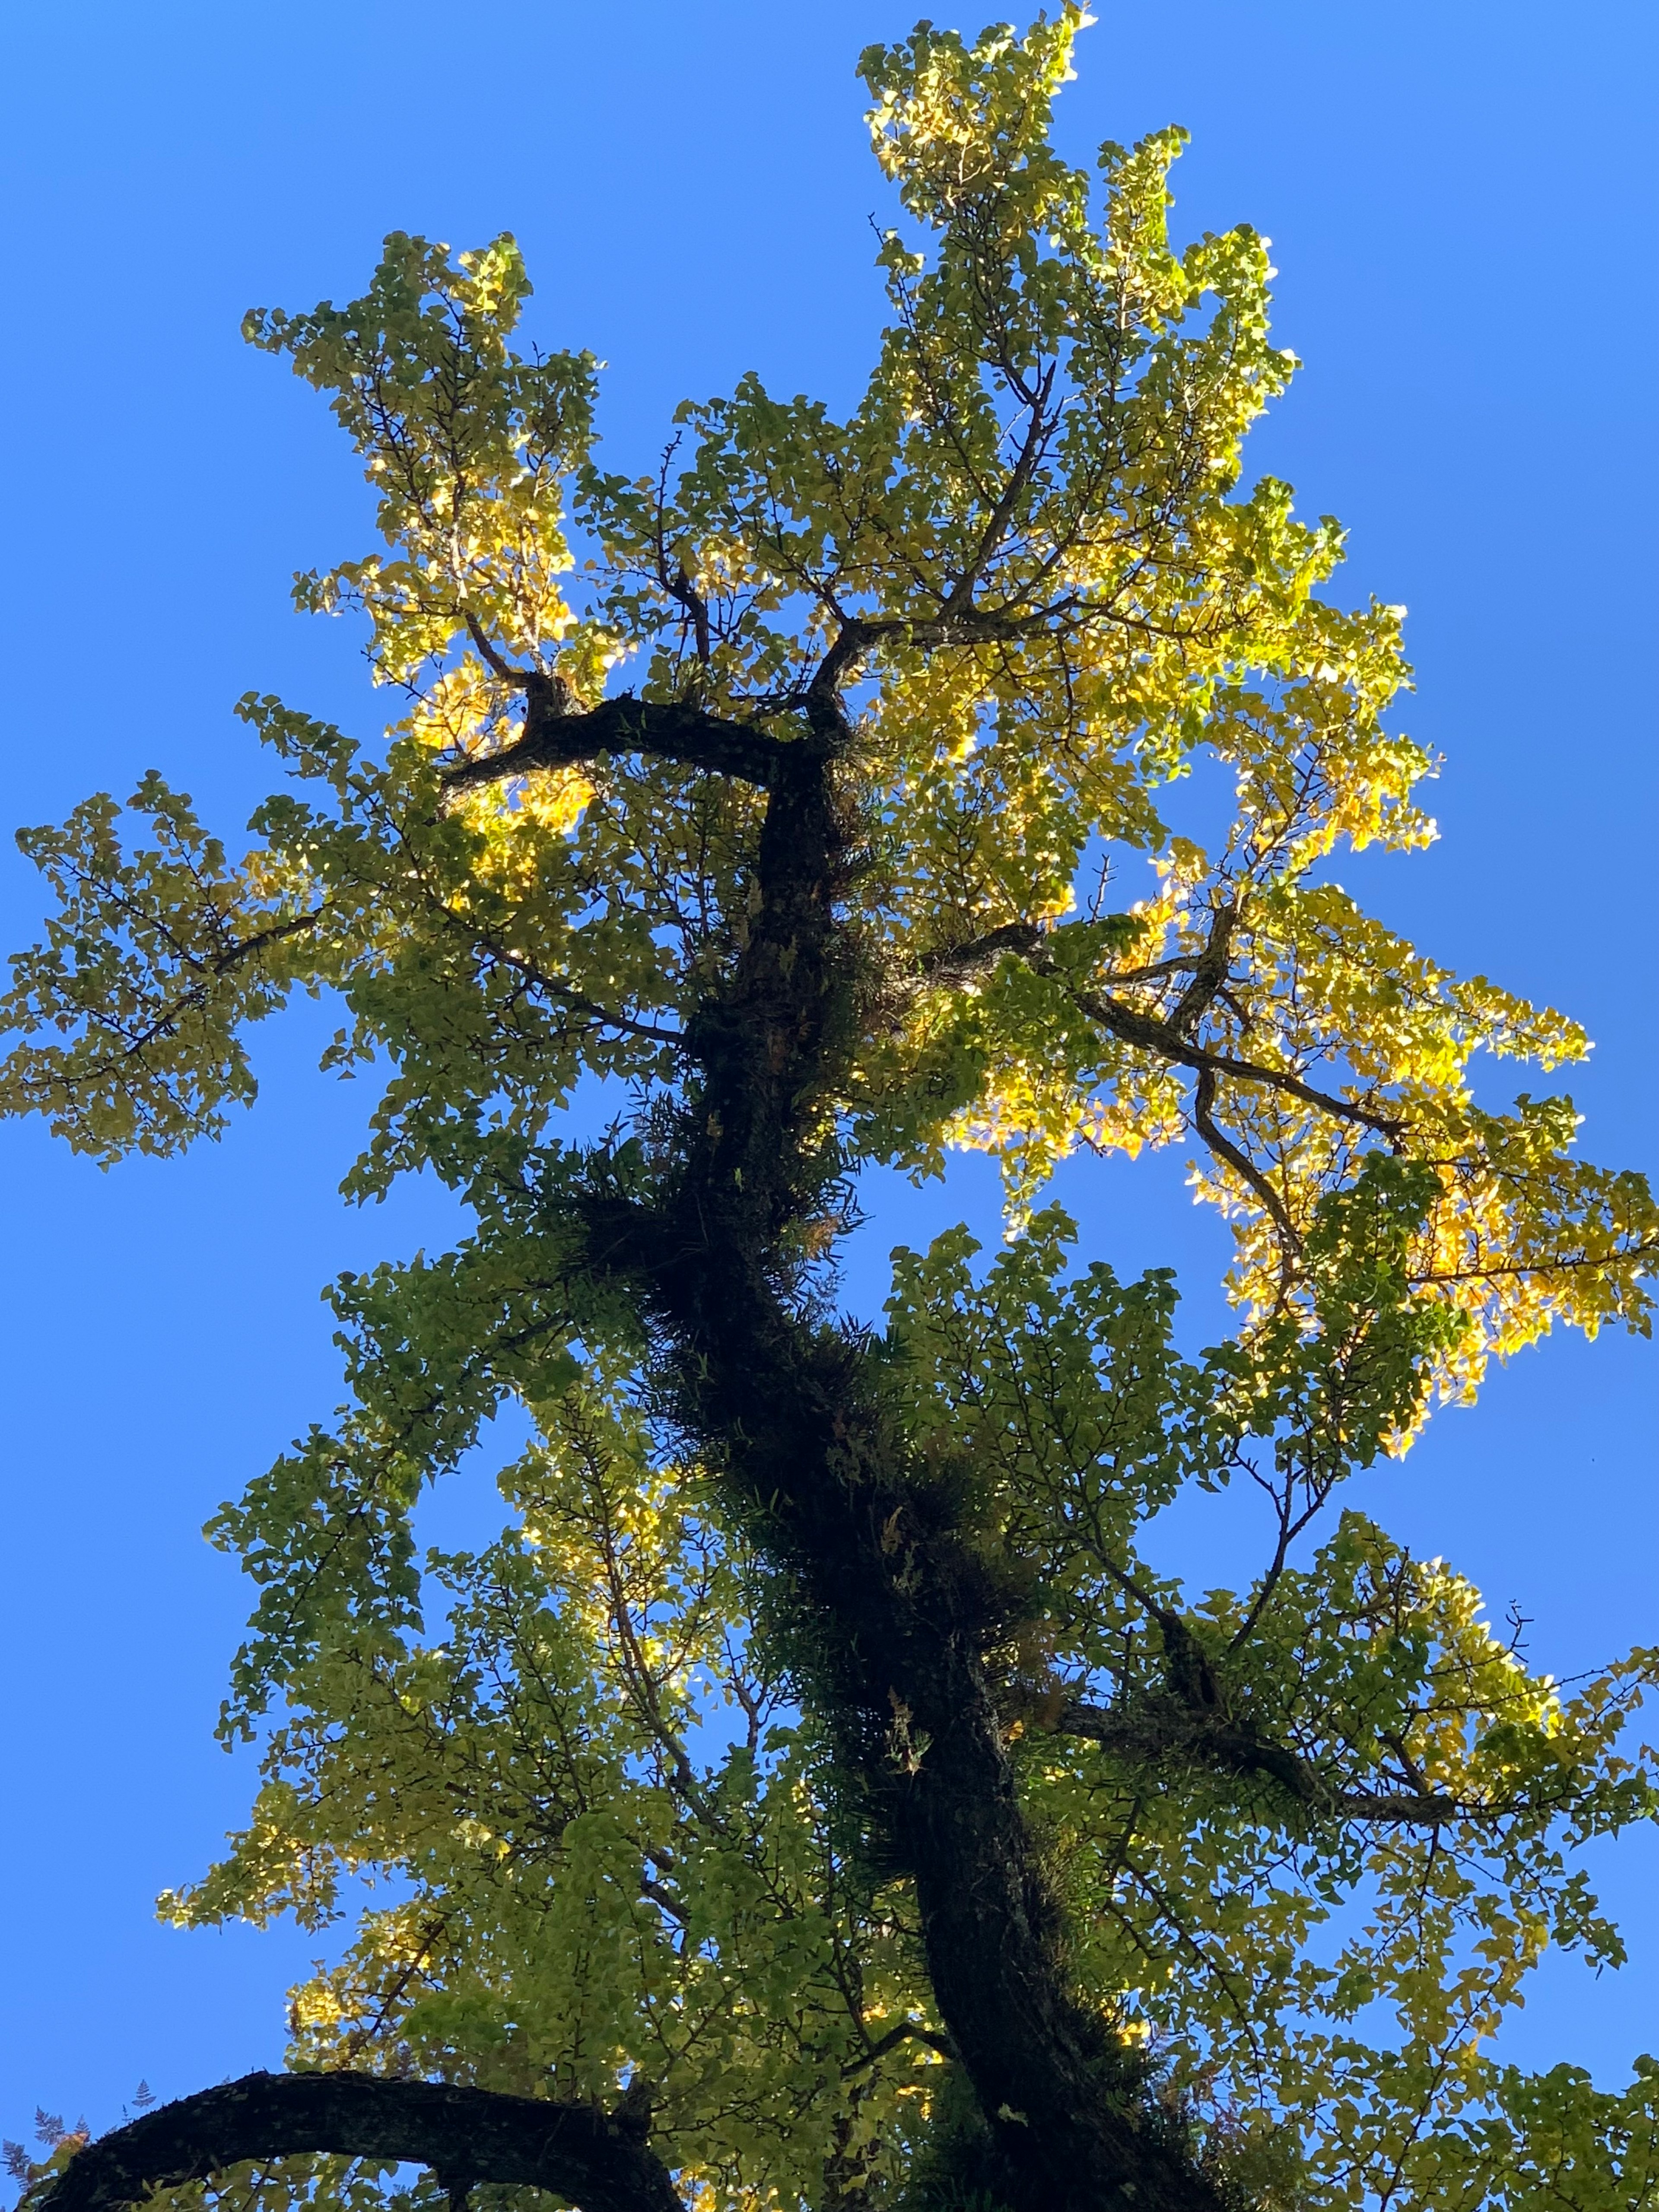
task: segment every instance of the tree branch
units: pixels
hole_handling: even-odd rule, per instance
[[[1175,1755],[1238,1774],[1262,1774],[1279,1783],[1294,1800],[1316,1814],[1401,1826],[1440,1826],[1455,1820],[1491,1820],[1525,1808],[1469,1803],[1427,1789],[1374,1791],[1335,1789],[1297,1753],[1234,1722],[1194,1712],[1171,1700],[1146,1700],[1131,1708],[1109,1711],[1079,1700],[1067,1700],[1054,1723],[1060,1733],[1084,1738],[1130,1759],[1152,1759]]]
[[[1287,1253],[1299,1253],[1303,1242],[1279,1195],[1241,1148],[1221,1130],[1212,1116],[1217,1079],[1213,1069],[1206,1066],[1199,1071],[1193,1111],[1195,1128],[1211,1151],[1231,1168],[1255,1194],[1277,1227]]]
[[[1174,1018],[1165,1020],[1101,992],[1073,991],[1072,995],[1079,1008],[1120,1039],[1195,1071],[1275,1089],[1336,1117],[1358,1123],[1393,1140],[1404,1126],[1401,1119],[1322,1091],[1291,1073],[1209,1050],[1194,1042],[1185,1029],[1202,1006],[1193,996],[1196,984],[1185,994]],[[966,981],[992,967],[1004,951],[1013,952],[1043,971],[1051,972],[1043,953],[1042,932],[1036,925],[1017,921],[957,947],[927,955],[921,963],[922,980],[950,985]],[[1118,981],[1146,980],[1200,967],[1201,958],[1166,961],[1126,972]],[[1218,982],[1206,975],[1203,1003],[1218,994]]]
[[[465,2086],[392,2079],[345,2071],[291,2075],[257,2073],[161,2106],[78,2152],[40,2201],[39,2212],[109,2212],[141,2201],[150,2190],[202,2179],[244,2160],[301,2154],[334,2154],[427,2166],[452,2189],[483,2183],[544,2189],[589,2212],[684,2212],[667,2170],[647,2147],[639,2120],[624,2112],[611,2116],[591,2106],[531,2099]]]
[[[745,724],[723,720],[688,702],[651,702],[628,696],[606,700],[590,710],[575,714],[562,711],[565,690],[538,672],[521,672],[513,678],[526,692],[527,711],[523,737],[498,752],[468,759],[441,771],[446,790],[458,792],[534,771],[581,764],[602,754],[640,753],[721,773],[767,788],[794,744]]]
[[[977,548],[939,609],[939,620],[947,622],[970,611],[974,589],[1006,535],[1020,498],[1031,480],[1053,425],[1047,410],[1058,364],[1050,362],[1030,402],[1030,417],[1022,447],[1000,495],[988,516]]]
[[[1042,933],[1035,924],[1015,922],[1000,927],[983,935],[924,956],[919,963],[921,979],[930,984],[958,985],[990,971],[1005,952],[1012,952],[1030,961],[1041,948]]]
[[[1076,1003],[1111,1033],[1129,1042],[1200,1072],[1205,1070],[1276,1089],[1338,1117],[1355,1121],[1393,1139],[1403,1127],[1401,1119],[1324,1092],[1290,1073],[1206,1050],[1191,1042],[1168,1023],[1102,994],[1075,993]]]
[[[845,2063],[842,2069],[842,2079],[848,2079],[880,2060],[907,2040],[918,2040],[945,2059],[955,2060],[958,2056],[947,2037],[929,2030],[908,2016],[870,2045],[860,2055]]]

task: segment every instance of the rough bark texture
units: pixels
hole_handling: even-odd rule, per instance
[[[563,768],[590,761],[601,754],[642,751],[766,786],[781,759],[793,747],[747,724],[722,720],[686,703],[644,702],[629,695],[610,699],[583,713],[568,712],[564,690],[545,676],[526,671],[514,678],[527,696],[524,732],[513,746],[450,768],[442,780],[449,790],[459,791],[538,769]]]
[[[771,772],[757,872],[759,900],[746,948],[722,992],[694,1015],[687,1044],[702,1074],[682,1119],[683,1162],[672,1195],[657,1210],[596,1202],[588,1224],[593,1261],[632,1278],[672,1350],[682,1417],[805,1610],[818,1692],[896,1865],[915,1881],[928,1966],[940,2011],[990,2134],[997,2191],[1019,2212],[1215,2212],[1221,2198],[1147,2090],[1142,2063],[1067,1987],[1058,1916],[1019,1807],[985,1656],[1009,1621],[1010,1600],[963,1539],[949,1486],[911,1465],[856,1340],[798,1317],[780,1291],[782,1235],[821,1200],[829,1164],[819,1102],[835,1089],[860,999],[855,954],[835,915],[846,846],[834,796],[837,719],[829,709]]]
[[[333,2154],[425,2166],[454,2191],[481,2182],[531,2186],[565,2197],[585,2212],[685,2212],[665,2168],[647,2147],[642,2127],[588,2107],[517,2097],[472,2087],[337,2072],[287,2075],[258,2073],[161,2106],[78,2152],[42,2202],[40,2212],[106,2212],[142,2201],[150,2189],[198,2180],[242,2161],[306,2154]]]

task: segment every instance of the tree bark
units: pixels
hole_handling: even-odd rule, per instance
[[[566,2198],[584,2212],[685,2212],[665,2166],[647,2148],[641,2125],[590,2106],[512,2096],[477,2087],[337,2072],[278,2075],[260,2072],[161,2106],[80,2150],[50,2189],[39,2212],[109,2212],[141,2201],[150,2190],[202,2179],[238,2163],[291,2155],[326,2154],[424,2166],[452,2189],[484,2183],[536,2187]]]
[[[836,912],[848,843],[835,789],[838,709],[827,705],[811,736],[789,745],[772,770],[757,865],[757,902],[746,945],[725,982],[687,1022],[687,1052],[702,1072],[679,1120],[681,1154],[655,1206],[596,1197],[587,1219],[590,1263],[630,1279],[671,1354],[681,1419],[791,1595],[807,1691],[833,1730],[889,1860],[914,1880],[933,1992],[994,2147],[996,2187],[1016,2212],[1219,2212],[1220,2194],[1196,2162],[1189,2137],[1151,2095],[1143,2059],[1069,1988],[1060,1917],[1019,1805],[985,1656],[1007,1626],[1014,1600],[967,1539],[950,1484],[912,1465],[900,1427],[885,1413],[870,1356],[850,1333],[803,1319],[787,1293],[787,1233],[821,1204],[837,1164],[829,1117],[866,995],[855,948]]]

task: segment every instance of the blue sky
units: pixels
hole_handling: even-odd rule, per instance
[[[358,291],[386,229],[418,229],[463,246],[515,229],[538,283],[531,332],[605,357],[604,426],[612,466],[647,466],[677,398],[726,388],[744,369],[842,404],[856,387],[882,311],[867,217],[883,201],[860,122],[859,47],[908,28],[910,4],[556,0],[243,0],[240,5],[14,0],[0,16],[0,162],[13,255],[0,356],[8,491],[5,826],[47,820],[157,764],[233,835],[265,782],[229,705],[252,687],[368,731],[374,714],[353,635],[289,611],[290,572],[367,549],[367,499],[322,404],[236,336],[242,310]],[[1654,1169],[1654,983],[1655,156],[1650,105],[1659,19],[1635,0],[1396,0],[1386,9],[1303,0],[1103,8],[1058,112],[1068,151],[1180,120],[1194,140],[1176,177],[1181,234],[1248,219],[1274,240],[1280,336],[1308,364],[1250,456],[1352,528],[1345,591],[1407,602],[1419,687],[1405,723],[1445,754],[1436,851],[1344,878],[1439,957],[1567,1007],[1599,1041],[1577,1091],[1594,1157]],[[305,1009],[261,1042],[262,1101],[216,1149],[99,1174],[27,1126],[0,1128],[9,1260],[0,1284],[7,1417],[0,1482],[0,2131],[23,2134],[35,2102],[108,2125],[142,2075],[166,2096],[281,2057],[283,1990],[317,1945],[287,1930],[178,1936],[151,1919],[155,1893],[200,1870],[246,1802],[251,1773],[210,1741],[225,1664],[246,1605],[234,1568],[200,1542],[200,1522],[338,1395],[319,1287],[337,1271],[447,1236],[443,1204],[418,1190],[365,1216],[337,1199],[364,1101],[312,1069],[331,1018]],[[1388,1525],[1529,1614],[1534,1656],[1565,1674],[1659,1632],[1656,1366],[1647,1345],[1553,1343],[1497,1376],[1478,1412],[1451,1414],[1363,1501]],[[1659,1853],[1642,1837],[1596,1862],[1631,1929],[1633,1965],[1610,1982],[1553,1966],[1511,2042],[1528,2063],[1573,2057],[1612,2081],[1659,2037]],[[1091,1246],[1125,1267],[1174,1262],[1203,1322],[1219,1252],[1170,1164],[1066,1176]],[[882,1188],[852,1289],[872,1307],[884,1249],[986,1204],[974,1165],[945,1193]],[[33,936],[40,893],[23,862],[0,855],[4,948]],[[1196,1565],[1224,1559],[1240,1532],[1227,1521],[1176,1532]],[[477,1520],[483,1500],[439,1500],[434,1535]]]

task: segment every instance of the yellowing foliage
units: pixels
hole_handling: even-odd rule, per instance
[[[355,1405],[338,1432],[316,1431],[215,1523],[262,1589],[226,1725],[266,1731],[267,1781],[227,1861],[167,1905],[180,1921],[337,1917],[358,1875],[392,1880],[342,1962],[295,1994],[293,2057],[586,2099],[648,2098],[653,2140],[697,2207],[921,2207],[963,2109],[908,1877],[872,1843],[837,1714],[813,1705],[759,1538],[653,1398],[659,1328],[571,1243],[577,1181],[623,1199],[667,1177],[705,1030],[763,920],[765,778],[738,765],[842,726],[835,790],[852,852],[835,914],[852,981],[802,1113],[836,1176],[879,1160],[932,1174],[953,1145],[994,1153],[1009,1189],[1009,1243],[988,1267],[963,1231],[896,1261],[885,1335],[860,1346],[917,1478],[949,1490],[970,1550],[1023,1595],[988,1654],[1018,1792],[1066,1919],[1068,1971],[1242,2203],[1622,2212],[1655,2186],[1652,2062],[1621,2101],[1564,2070],[1532,2081],[1495,2066],[1485,2046],[1548,1944],[1620,1955],[1571,1851],[1655,1813],[1656,1775],[1622,1735],[1659,1661],[1638,1651],[1571,1696],[1529,1672],[1450,1567],[1413,1559],[1356,1508],[1305,1540],[1342,1486],[1556,1322],[1646,1328],[1659,1218],[1644,1182],[1583,1162],[1565,1095],[1493,1103],[1482,1054],[1554,1073],[1589,1048],[1569,1018],[1443,966],[1368,915],[1335,875],[1345,851],[1421,849],[1432,759],[1392,719],[1408,680],[1398,608],[1334,599],[1343,534],[1243,471],[1243,437],[1295,367],[1269,340],[1267,246],[1248,228],[1171,245],[1172,131],[1074,170],[1047,140],[1083,14],[1072,4],[1024,34],[934,30],[863,56],[875,153],[903,214],[879,246],[893,312],[866,391],[846,421],[757,382],[684,409],[663,466],[633,478],[596,465],[591,357],[514,350],[530,283],[510,236],[470,254],[397,234],[362,300],[248,318],[247,335],[325,393],[377,491],[383,550],[298,583],[301,605],[367,619],[375,673],[403,702],[381,740],[360,743],[266,697],[240,709],[288,772],[237,862],[157,775],[21,839],[58,897],[45,942],[15,963],[1,1097],[102,1160],[212,1135],[254,1090],[243,1034],[300,987],[343,1006],[333,1059],[386,1071],[354,1192],[429,1167],[469,1201],[477,1231],[457,1251],[337,1286]],[[1239,1334],[1194,1362],[1175,1352],[1169,1278],[1121,1284],[1040,1200],[1063,1157],[1181,1144],[1233,1232]],[[1266,1492],[1274,1537],[1240,1589],[1187,1593],[1139,1556],[1145,1524],[1182,1492],[1237,1481]],[[514,1401],[538,1434],[501,1480],[511,1525],[479,1554],[415,1560],[412,1504]],[[781,1225],[765,1262],[800,1310],[843,1223],[835,1199]],[[632,1101],[628,1127],[584,1148],[561,1118],[588,1077]],[[896,1692],[881,1759],[925,1774],[930,1742]],[[1231,820],[1200,843],[1188,798],[1226,789]],[[369,2185],[328,2166],[254,2193]]]

